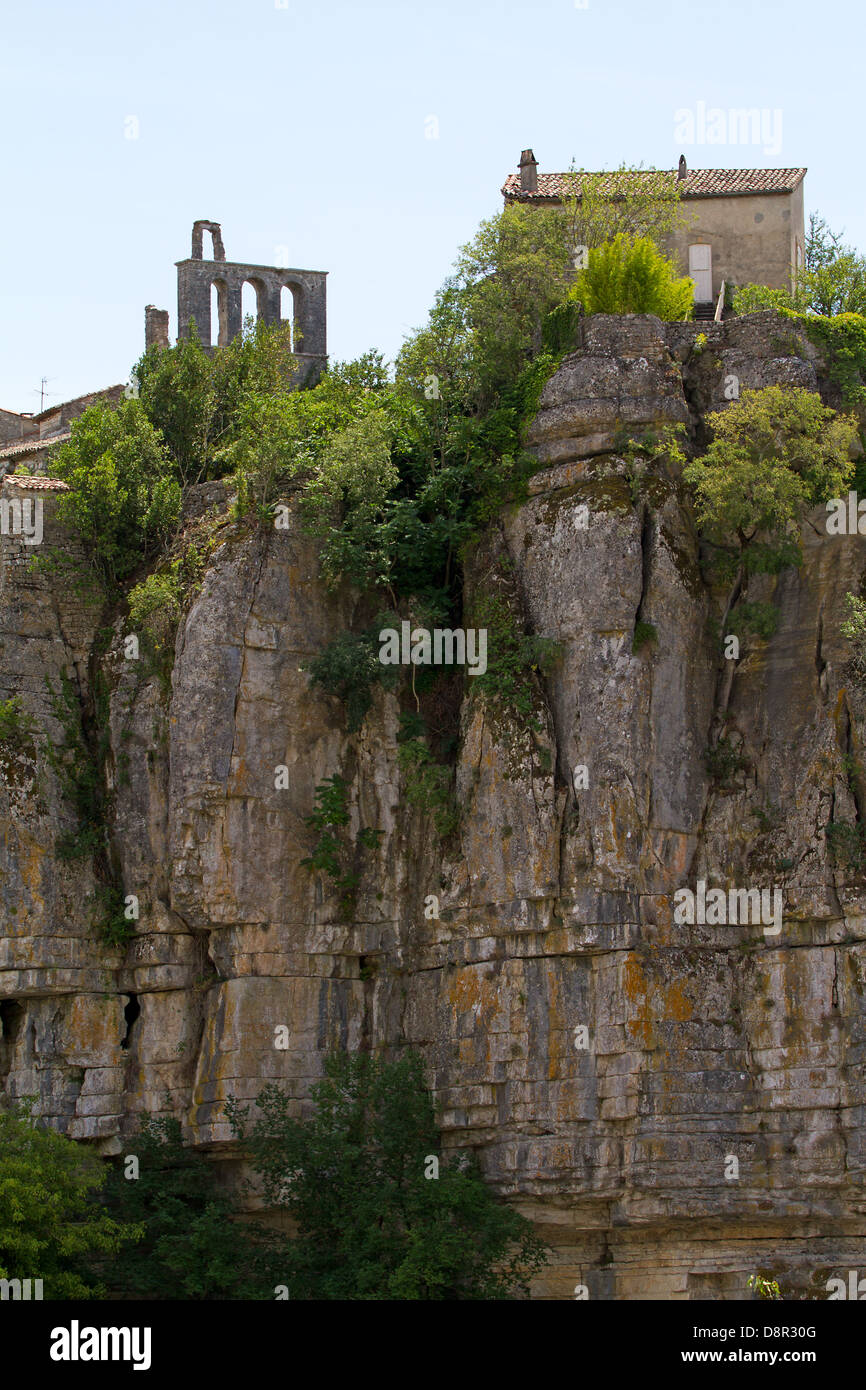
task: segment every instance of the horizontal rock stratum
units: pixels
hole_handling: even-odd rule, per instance
[[[743,387],[785,383],[833,394],[815,348],[771,313],[708,326],[706,345],[694,352],[696,327],[640,317],[588,319],[582,343],[546,385],[526,439],[543,468],[491,528],[467,565],[467,599],[496,587],[530,631],[559,641],[563,657],[544,681],[531,673],[534,721],[494,718],[464,676],[456,783],[462,826],[444,845],[401,793],[396,697],[381,690],[359,734],[348,736],[342,706],[311,686],[302,667],[353,614],[318,581],[315,547],[298,528],[249,530],[230,524],[179,630],[170,693],[123,662],[120,623],[107,656],[96,656],[98,617],[63,579],[30,569],[31,552],[14,536],[0,537],[0,697],[16,693],[55,744],[64,739],[43,682],[67,671],[85,702],[100,668],[110,687],[111,842],[125,890],[141,902],[134,941],[121,953],[95,941],[87,902],[95,887],[89,863],[60,861],[54,844],[73,819],[51,767],[34,751],[0,749],[0,1082],[9,1096],[38,1095],[38,1110],[70,1135],[120,1153],[143,1111],[176,1114],[194,1142],[232,1160],[224,1099],[254,1097],[265,1078],[285,1082],[301,1109],[328,1049],[417,1047],[425,1058],[448,1145],[475,1149],[490,1184],[532,1218],[554,1253],[534,1296],[570,1299],[579,1283],[595,1298],[746,1298],[748,1276],[759,1270],[802,1292],[822,1290],[830,1273],[866,1267],[864,1164],[866,926],[864,884],[839,876],[823,828],[860,815],[845,767],[862,750],[866,704],[849,676],[840,628],[846,591],[860,592],[866,537],[826,535],[820,508],[803,525],[804,566],[760,580],[781,614],[774,637],[751,646],[738,666],[728,710],[742,766],[724,786],[706,770],[719,650],[690,503],[679,477],[662,466],[638,487],[621,452],[623,434],[680,422],[699,441],[732,373]],[[353,921],[342,921],[336,897],[301,864],[314,839],[306,823],[318,783],[338,772],[349,782],[352,826],[383,832],[364,860]],[[777,936],[743,923],[674,922],[674,892],[697,884],[782,890],[785,924]],[[45,494],[46,545],[65,543]],[[657,639],[632,652],[637,621],[653,625]],[[273,1047],[277,1026],[288,1026],[288,1050]],[[276,766],[288,767],[288,788],[275,788]]]

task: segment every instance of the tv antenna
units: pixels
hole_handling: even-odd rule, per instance
[[[38,389],[39,390],[40,396],[40,414],[44,408],[44,402],[47,396],[53,396],[57,393],[50,393],[46,391],[47,382],[55,378],[47,378],[43,376],[41,379],[41,384],[40,388],[34,388],[34,395]]]

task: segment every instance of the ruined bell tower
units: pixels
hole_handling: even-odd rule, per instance
[[[178,275],[178,339],[190,336],[193,324],[204,349],[211,351],[234,340],[242,330],[242,288],[248,282],[255,291],[257,318],[269,324],[292,320],[293,352],[307,365],[304,380],[317,373],[326,363],[326,272],[274,267],[227,261],[219,223],[203,219],[193,223],[190,258],[176,262]],[[146,346],[168,346],[168,313],[151,305],[146,307]],[[213,259],[204,259],[204,232],[212,238]],[[291,293],[291,314],[282,313],[283,289]],[[212,287],[216,288],[218,323],[212,324]]]

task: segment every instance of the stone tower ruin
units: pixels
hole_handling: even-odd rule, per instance
[[[293,326],[293,351],[306,364],[305,379],[322,368],[326,361],[326,272],[227,262],[219,223],[203,219],[193,223],[191,257],[176,263],[178,274],[178,339],[190,336],[192,323],[206,351],[226,345],[238,336],[242,328],[242,288],[248,282],[255,290],[257,318],[270,325],[291,319]],[[150,305],[146,306],[145,345],[169,346],[168,312]],[[213,259],[203,258],[204,232],[211,234]],[[291,313],[284,315],[282,305],[284,287],[291,292]],[[217,323],[212,324],[212,287],[216,287]]]

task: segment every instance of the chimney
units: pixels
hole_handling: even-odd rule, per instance
[[[520,177],[520,192],[525,193],[536,193],[538,188],[537,177],[537,162],[531,149],[523,149],[519,163]]]
[[[684,155],[681,155],[679,159],[678,171],[677,178],[678,182],[684,180],[688,172],[686,160]]]

